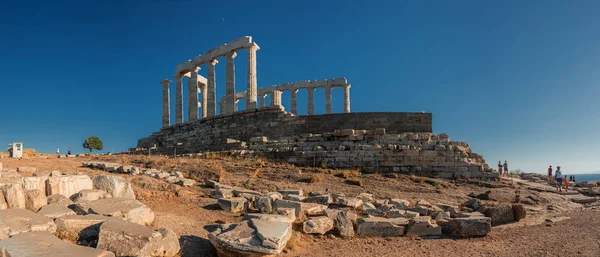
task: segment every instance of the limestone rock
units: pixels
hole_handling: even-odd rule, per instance
[[[75,245],[64,241],[56,237],[49,232],[43,232],[31,232],[18,234],[8,239],[2,240],[0,242],[0,255],[3,256],[24,257],[35,257],[46,256],[50,257],[59,256],[96,257],[116,257],[113,253],[106,251],[89,247]]]
[[[373,204],[366,202],[367,203],[363,203],[361,207],[363,211],[367,213],[369,216],[380,217],[384,217],[385,215],[386,214],[382,211],[376,208]]]
[[[347,207],[351,207],[355,209],[356,209],[362,206],[363,202],[363,201],[357,198],[353,198],[349,197],[348,198],[344,197],[345,198],[341,198],[338,200],[339,204]]]
[[[25,199],[26,209],[36,212],[42,207],[46,205],[47,205],[47,198],[45,194],[46,193],[39,189],[32,189],[34,190],[30,190],[26,191],[25,195]]]
[[[17,167],[17,172],[23,172],[32,173],[36,172],[37,169],[35,167],[23,166],[19,166],[21,167]]]
[[[283,196],[283,199],[292,201],[301,202],[305,201],[306,199],[307,198],[301,195],[288,194]]]
[[[328,205],[332,203],[333,201],[330,195],[319,195],[317,196],[312,196],[305,200],[305,202],[311,203],[315,203],[323,205]]]
[[[296,219],[300,219],[305,216],[304,215],[302,209],[302,204],[299,202],[292,201],[280,199],[278,199],[274,201],[274,207],[276,211],[277,211],[282,208],[286,209],[291,208],[295,210],[295,215]]]
[[[523,205],[521,204],[513,204],[512,207],[515,220],[518,221],[526,217],[526,211]]]
[[[34,231],[47,231],[52,233],[56,231],[56,227],[52,219],[43,216],[24,209],[8,209],[6,210],[0,210],[0,239],[5,239],[14,235]]]
[[[295,217],[294,212],[291,212],[291,215],[287,215],[267,214],[263,214],[253,213],[245,214],[242,220],[249,220],[253,219],[269,221],[274,221],[287,223],[291,224],[295,221]]]
[[[293,195],[304,195],[304,193],[302,189],[288,189],[284,190],[279,190],[277,191],[283,195],[283,196],[292,194]]]
[[[249,204],[247,200],[245,198],[241,197],[232,197],[234,198],[224,199],[218,199],[218,203],[221,208],[226,211],[232,212],[234,213],[245,212],[248,210]]]
[[[178,186],[179,185],[184,186],[192,186],[196,184],[196,181],[192,179],[190,179],[182,178],[177,181]]]
[[[238,224],[221,225],[220,228],[209,234],[209,240],[217,250],[218,256],[252,256],[275,255],[280,254],[292,235],[292,228],[291,224],[283,223],[277,223],[274,221],[262,222],[255,220],[250,221],[244,221]]]
[[[360,199],[361,200],[365,203],[370,202],[372,202],[374,199],[373,195],[369,193],[360,193],[356,198]]]
[[[54,219],[69,215],[76,215],[76,213],[64,205],[57,203],[54,203],[47,205],[40,208],[40,209],[37,213],[46,217]]]
[[[329,207],[328,206],[315,203],[301,203],[302,212],[306,215],[309,216],[314,216],[323,215],[325,210]]]
[[[432,222],[431,217],[425,216],[421,217],[416,217],[411,220],[406,234],[409,235],[414,235],[423,237],[428,236],[440,236],[442,233],[442,229],[439,225]]]
[[[17,208],[21,209],[25,209],[26,208],[26,204],[25,193],[21,185],[19,184],[11,184],[2,188],[8,208],[11,209]]]
[[[229,189],[224,189],[217,189],[211,190],[211,198],[219,199],[223,198],[224,199],[232,198],[233,196],[233,191]]]
[[[174,256],[180,251],[179,238],[172,230],[165,228],[160,229],[156,231],[141,225],[118,219],[112,219],[104,222],[100,227],[97,248],[113,252],[118,256],[136,256],[140,257],[163,256],[167,257]]]
[[[65,196],[68,198],[84,189],[93,189],[92,180],[86,175],[62,175],[58,176],[50,176],[46,182],[46,195],[60,194]]]
[[[96,189],[86,189],[82,190],[78,193],[72,196],[71,198],[73,202],[86,201],[94,201],[99,199],[110,198],[112,197],[112,195],[102,190]]]
[[[92,214],[96,214],[115,217],[120,217],[131,222],[143,225],[150,225],[154,220],[154,213],[144,204],[134,199],[113,197],[114,198],[108,198],[91,201],[85,201],[74,203],[68,207],[72,209],[77,213],[81,215]]]
[[[338,212],[335,218],[334,222],[340,236],[344,238],[350,238],[354,236],[354,227],[351,213],[350,213],[346,211],[340,211],[342,212]]]
[[[45,194],[46,190],[46,181],[48,178],[48,176],[33,176],[29,177],[23,177],[23,184],[24,190],[30,190],[39,189],[43,191]]]
[[[50,204],[57,203],[66,206],[72,204],[72,202],[70,199],[63,195],[58,194],[54,194],[47,197],[47,203]]]
[[[107,220],[117,218],[92,214],[86,215],[69,215],[61,217],[56,219],[55,222],[57,229],[60,233],[65,234],[72,238],[77,238],[80,240],[92,240],[98,237],[99,233],[100,225]]]
[[[408,220],[400,218],[396,219],[389,219],[378,217],[368,217],[360,219],[357,223],[358,225],[357,233],[362,236],[376,236],[385,237],[400,236],[404,235],[405,231],[405,227],[408,222]]]
[[[114,197],[127,198],[132,199],[136,199],[133,189],[130,183],[122,177],[118,176],[110,175],[98,175],[93,178],[93,185],[95,189],[99,189],[104,191],[110,194]]]
[[[304,233],[315,234],[324,234],[330,230],[333,229],[334,225],[334,221],[331,219],[325,216],[321,216],[319,217],[315,217],[311,218],[303,223],[303,231]]]
[[[394,209],[401,210],[408,210],[410,207],[410,202],[406,200],[400,199],[391,199],[389,202],[389,204],[393,205]]]
[[[485,214],[486,217],[490,217],[492,226],[495,226],[503,224],[514,221],[515,219],[513,209],[514,208],[510,205],[500,205],[502,206],[491,207],[486,209]]]
[[[442,225],[444,232],[455,236],[464,237],[478,237],[487,235],[491,230],[491,219],[487,217],[474,217],[470,218],[461,218],[451,219],[446,222],[442,223]]]
[[[267,196],[257,196],[256,195],[254,204],[257,210],[258,208],[259,212],[267,214],[273,212],[272,201],[271,197]]]
[[[3,210],[8,208],[8,204],[6,202],[4,194],[1,189],[0,192],[0,210]]]

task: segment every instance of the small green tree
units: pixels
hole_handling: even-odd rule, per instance
[[[99,150],[103,150],[103,144],[101,140],[96,136],[91,136],[84,140],[83,147],[90,150],[90,154],[91,153],[93,149]]]

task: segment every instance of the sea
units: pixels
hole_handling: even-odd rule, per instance
[[[564,173],[563,171],[563,175],[568,175],[566,176],[574,175],[575,177],[577,182],[583,182],[600,181],[600,173],[594,173],[580,174],[576,174]]]

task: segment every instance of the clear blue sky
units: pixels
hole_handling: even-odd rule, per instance
[[[58,145],[64,152],[69,144],[75,152],[82,152],[81,143],[86,136],[96,135],[103,139],[106,151],[120,151],[135,146],[138,139],[158,130],[161,124],[161,78],[171,78],[177,64],[214,47],[242,36],[251,35],[261,48],[257,54],[259,87],[301,80],[347,77],[352,85],[352,111],[425,111],[434,113],[434,133],[448,133],[453,140],[466,141],[493,166],[499,160],[508,160],[511,167],[533,172],[544,172],[548,165],[560,165],[567,171],[578,173],[600,170],[598,143],[600,80],[600,1],[295,1],[11,1],[0,4],[0,146],[16,140],[44,152],[54,152]],[[244,91],[246,52],[239,52],[237,59],[237,91]],[[218,97],[224,93],[224,59],[217,67]],[[342,112],[342,90],[334,90],[334,111]],[[316,112],[324,112],[323,93],[317,92]],[[299,110],[306,112],[306,101],[299,100]],[[289,106],[289,95],[283,95],[284,104]],[[305,99],[306,93],[301,91],[299,99]]]

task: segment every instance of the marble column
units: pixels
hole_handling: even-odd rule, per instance
[[[175,114],[175,124],[179,124],[183,123],[183,75],[181,74],[176,74],[174,75],[175,79],[175,91],[176,89],[175,98],[176,96],[175,103],[176,107]]]
[[[325,87],[325,101],[326,105],[325,109],[325,113],[328,114],[332,113],[332,105],[331,100],[332,102],[332,96],[331,92],[332,88],[330,87]]]
[[[204,102],[207,102],[207,113],[208,114],[203,117],[211,117],[216,115],[216,104],[217,106],[216,99],[216,84],[215,65],[219,62],[216,60],[212,60],[208,62],[207,81],[207,100],[204,100]]]
[[[226,54],[226,82],[225,105],[225,114],[231,114],[234,112],[235,98],[234,100],[235,90],[235,67],[234,58],[238,55],[233,51]]]
[[[350,113],[350,85],[348,85],[344,87],[344,113]]]
[[[282,94],[282,91],[276,90],[274,90],[271,94],[271,106],[281,106],[282,104],[281,98]]]
[[[257,44],[253,44],[247,48],[248,54],[247,80],[247,91],[246,104],[246,110],[255,109],[257,108],[257,85],[256,62],[256,51],[260,49]]]
[[[264,95],[260,95],[258,96],[259,100],[259,106],[260,108],[264,108],[265,107],[264,103],[265,95],[263,94]]]
[[[292,89],[291,91],[290,89],[291,99],[291,113],[295,115],[297,115],[297,95],[298,89]]]
[[[314,88],[307,88],[308,94],[308,115],[314,115]]]
[[[202,97],[202,108],[201,106],[202,114],[202,118],[206,118],[208,113],[208,109],[207,111],[208,106],[208,102],[207,85],[205,84],[200,84]]]
[[[224,115],[226,111],[225,110],[226,106],[224,102],[224,100],[225,102],[224,97],[222,97],[219,103],[220,111],[220,115]]]
[[[199,68],[197,67],[191,71],[190,72],[190,77],[188,81],[188,122],[194,121],[198,119],[198,104],[199,100],[198,97],[199,93],[198,88],[198,74]]]
[[[170,126],[170,93],[169,86],[172,81],[167,79],[165,79],[161,81],[163,88],[162,93],[163,91],[162,100],[162,128],[165,128]]]

